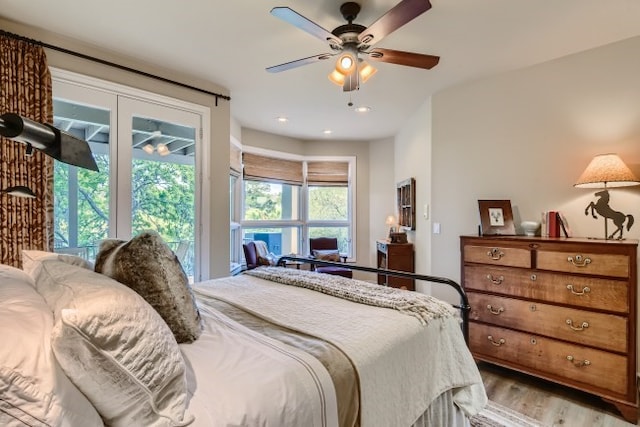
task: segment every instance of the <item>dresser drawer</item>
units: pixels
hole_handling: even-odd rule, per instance
[[[494,246],[482,246],[466,245],[464,249],[463,257],[465,262],[516,267],[531,268],[531,253],[528,249]]]
[[[584,276],[561,274],[510,268],[476,265],[466,265],[464,269],[464,287],[468,290],[475,290],[496,293],[508,296],[554,302],[588,308],[592,308],[621,313],[629,313],[629,286],[627,281],[595,278]]]
[[[470,319],[540,335],[550,336],[559,339],[618,352],[627,352],[628,322],[626,317],[593,312],[586,310],[569,308],[548,304],[531,302],[498,296],[469,292],[468,297],[471,308]]]
[[[559,377],[563,378],[565,382],[579,386],[586,385],[622,394],[627,392],[628,366],[626,357],[600,350],[593,349],[558,341],[553,339],[493,326],[470,322],[470,348],[474,356],[481,359],[483,355],[495,360],[501,360],[510,365],[517,368],[528,368],[550,375],[552,379]]]
[[[572,273],[618,277],[625,278],[629,277],[630,271],[630,261],[628,255],[615,254],[580,253],[572,252],[562,252],[539,250],[537,253],[536,268],[540,269]]]

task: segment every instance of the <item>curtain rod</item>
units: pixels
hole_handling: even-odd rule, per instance
[[[0,34],[11,38],[23,41],[57,51],[84,59],[130,72],[186,88],[210,95],[215,96],[215,105],[218,106],[218,99],[231,100],[230,96],[225,95],[213,92],[200,88],[152,74],[115,63],[91,56],[64,48],[46,43],[41,41],[32,39],[3,30],[0,29]]]

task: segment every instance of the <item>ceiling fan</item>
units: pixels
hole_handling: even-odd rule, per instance
[[[363,83],[377,71],[362,58],[367,56],[370,60],[426,69],[430,69],[437,65],[440,58],[435,56],[382,48],[370,48],[391,33],[431,8],[430,0],[403,0],[368,27],[353,23],[361,9],[359,3],[347,2],[341,5],[340,12],[348,23],[338,26],[330,32],[288,7],[276,7],[271,10],[271,14],[328,43],[333,52],[320,54],[265,68],[268,72],[275,73],[338,56],[335,69],[329,76],[331,81],[343,87],[343,91],[350,91],[358,89],[361,82]]]

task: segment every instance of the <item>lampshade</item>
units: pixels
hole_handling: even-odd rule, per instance
[[[395,225],[396,221],[396,220],[394,215],[390,215],[386,217],[385,224],[389,226],[391,226]]]
[[[617,154],[602,154],[594,157],[577,181],[573,186],[581,188],[598,188],[617,187],[639,185],[640,181],[619,157]]]
[[[361,59],[359,61],[358,70],[361,82],[364,83],[372,76],[377,72],[377,69],[365,61]]]
[[[355,70],[356,62],[356,57],[351,51],[346,51],[340,55],[336,63],[336,70],[344,75],[348,75]]]
[[[336,69],[334,69],[328,76],[329,80],[335,84],[342,87],[344,83],[345,79],[345,75]]]
[[[30,198],[35,198],[36,196],[30,188],[25,186],[13,186],[0,190],[0,193],[5,193],[9,195],[17,197]]]
[[[156,148],[157,152],[162,156],[166,156],[166,155],[170,154],[170,151],[166,144],[162,143],[159,143]]]

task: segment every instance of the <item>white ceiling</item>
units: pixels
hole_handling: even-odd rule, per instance
[[[266,67],[330,51],[326,43],[269,14],[274,6],[288,6],[329,31],[345,23],[339,11],[342,0],[188,0],[121,0],[99,1],[73,0],[1,0],[0,16],[77,39],[104,49],[211,81],[230,89],[232,115],[242,126],[303,139],[369,140],[394,136],[413,112],[432,94],[449,86],[488,75],[524,67],[627,38],[640,35],[640,0],[433,0],[431,9],[385,38],[374,46],[441,56],[440,62],[432,71],[377,62],[378,73],[356,92],[345,93],[327,79],[334,61],[323,61],[276,74],[266,73]],[[368,27],[400,0],[359,0],[362,10],[355,22]],[[368,105],[373,110],[366,114],[356,113],[348,105],[350,95],[354,105]],[[289,122],[283,125],[275,120],[279,116],[288,116]],[[325,129],[332,129],[330,137],[323,134]]]

